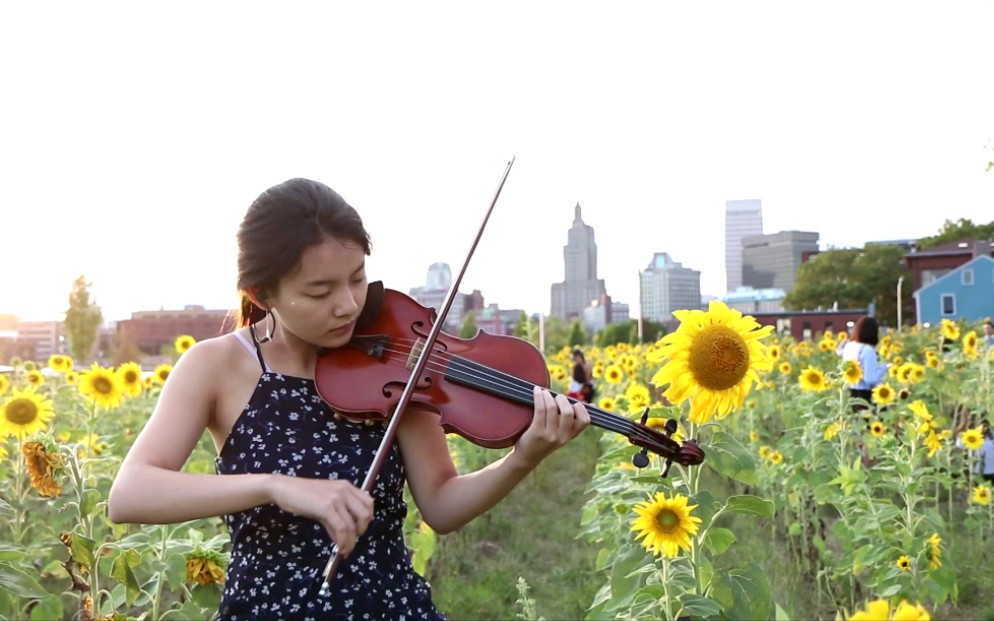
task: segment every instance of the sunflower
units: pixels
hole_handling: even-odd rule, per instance
[[[629,403],[629,409],[633,411],[643,409],[650,405],[651,399],[649,388],[642,384],[637,382],[632,382],[626,389],[624,395]]]
[[[911,566],[911,561],[907,555],[903,555],[898,558],[896,562],[896,566],[900,569],[904,571],[910,570]]]
[[[870,427],[870,431],[872,435],[879,438],[883,436],[886,431],[885,425],[880,421],[874,421]]]
[[[143,387],[140,366],[134,362],[126,362],[118,367],[115,373],[119,379],[122,391],[131,396],[138,396],[141,392]]]
[[[654,497],[635,506],[634,510],[639,516],[633,523],[631,530],[637,532],[636,539],[644,538],[642,544],[647,550],[651,550],[657,556],[661,554],[667,557],[676,557],[681,549],[688,553],[691,548],[691,536],[697,535],[701,519],[690,514],[698,505],[688,505],[687,496],[676,494],[668,500],[664,492],[657,492]]]
[[[790,375],[792,371],[792,367],[790,363],[786,361],[779,363],[778,369],[782,375]]]
[[[673,313],[681,322],[675,332],[666,335],[660,340],[661,345],[650,362],[668,361],[651,379],[656,386],[670,385],[663,395],[674,405],[691,399],[689,418],[693,423],[704,424],[716,415],[719,419],[741,406],[753,383],[761,383],[759,371],[770,370],[772,363],[761,340],[769,336],[774,326],[762,326],[752,317],[730,308],[720,301],[711,300],[708,312],[697,310],[678,310]]]
[[[41,386],[45,380],[44,375],[39,371],[35,369],[27,371],[26,376],[27,383],[32,386]]]
[[[212,550],[198,549],[186,555],[186,574],[188,580],[200,585],[220,584],[224,582],[225,578],[224,558],[221,554]]]
[[[62,493],[62,487],[55,479],[56,475],[61,473],[64,469],[64,464],[61,456],[56,450],[52,450],[41,442],[31,441],[22,444],[22,452],[25,458],[25,463],[31,484],[42,497],[56,497]]]
[[[963,445],[970,450],[978,450],[982,447],[984,442],[983,431],[981,427],[969,429],[962,431],[959,438]]]
[[[771,345],[768,349],[768,355],[771,361],[775,361],[779,359],[781,355],[781,351],[780,346],[775,344],[776,345]]]
[[[568,373],[564,367],[560,364],[548,364],[547,367],[549,371],[551,378],[557,381],[564,381],[568,377]]]
[[[9,388],[10,382],[8,375],[5,373],[0,373],[0,396],[4,395]]]
[[[58,372],[62,373],[71,369],[72,365],[71,359],[61,354],[53,354],[48,359],[48,367]]]
[[[846,383],[850,385],[854,385],[860,381],[862,377],[862,370],[857,360],[848,360],[843,363],[842,370],[843,378]]]
[[[971,498],[971,502],[983,505],[989,505],[991,502],[991,489],[988,485],[976,485],[973,491]]]
[[[35,387],[29,386],[21,390],[14,388],[11,395],[0,408],[0,438],[11,434],[20,440],[43,429],[54,415],[53,405],[51,400],[37,393]]]
[[[941,558],[942,552],[941,544],[942,542],[941,538],[938,533],[934,533],[928,540],[928,546],[927,553],[929,560],[929,568],[934,570],[942,566]]]
[[[802,389],[806,391],[820,392],[829,388],[829,384],[821,370],[809,366],[800,373],[798,380]]]
[[[177,352],[181,355],[191,348],[197,342],[191,335],[181,335],[175,339],[174,346]]]
[[[112,409],[119,406],[124,395],[124,388],[119,377],[113,370],[102,367],[97,363],[93,363],[90,369],[82,372],[79,382],[78,389],[81,394],[92,399],[96,405],[108,409]]]
[[[616,364],[612,364],[607,366],[604,372],[604,379],[608,384],[615,385],[619,384],[624,379],[625,373],[621,366]]]
[[[77,385],[79,378],[79,373],[73,370],[65,371],[64,377],[68,385]]]
[[[823,432],[823,438],[826,440],[830,440],[836,437],[839,432],[843,429],[843,424],[839,421],[835,421],[827,426]]]
[[[892,611],[888,600],[878,599],[867,604],[866,608],[855,612],[848,617],[848,621],[930,621],[930,614],[919,604],[912,605],[903,599]]]
[[[896,393],[889,383],[884,383],[875,387],[872,391],[872,398],[874,402],[881,405],[885,405],[893,402],[896,397]]]
[[[167,363],[158,365],[154,370],[152,377],[154,382],[163,385],[172,371],[172,365]]]
[[[617,406],[616,402],[614,398],[605,396],[600,399],[597,404],[600,409],[607,411],[614,411]]]
[[[951,320],[947,319],[942,319],[940,328],[941,336],[945,339],[952,341],[954,341],[958,339],[960,335],[960,330],[957,324]]]
[[[778,465],[782,462],[784,458],[781,452],[775,450],[770,452],[768,458],[770,462],[774,465]]]

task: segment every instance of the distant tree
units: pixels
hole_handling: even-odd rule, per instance
[[[478,327],[475,321],[474,312],[467,312],[464,317],[458,337],[467,339],[475,337],[479,331]]]
[[[527,315],[525,311],[521,311],[519,315],[518,321],[514,329],[513,335],[517,337],[528,341],[537,346],[538,344],[538,331],[536,322]]]
[[[896,244],[867,244],[864,249],[835,249],[821,252],[800,266],[794,286],[784,299],[784,307],[789,310],[813,310],[818,308],[829,309],[837,304],[840,309],[868,307],[872,302],[876,307],[876,314],[879,322],[896,325],[896,288],[899,278],[909,274],[904,261],[905,250]],[[912,311],[911,295],[903,296],[902,311],[908,317]]]
[[[586,329],[579,319],[574,319],[570,325],[570,329],[568,343],[571,347],[577,347],[582,346],[588,343],[588,335]]]
[[[544,353],[548,354],[557,352],[569,344],[569,327],[563,319],[555,316],[544,317],[544,324],[543,329],[545,348]]]
[[[141,364],[142,356],[142,352],[131,336],[129,332],[119,330],[115,336],[115,346],[112,357],[112,361],[115,367],[127,362],[135,362]]]
[[[622,343],[628,343],[633,344],[637,342],[637,322],[633,319],[628,321],[609,324],[599,331],[595,337],[595,340],[598,346],[605,347]]]
[[[81,275],[74,283],[69,299],[69,307],[65,314],[64,326],[69,339],[69,347],[72,358],[81,362],[87,359],[97,338],[99,327],[102,321],[102,313],[100,307],[96,305],[95,301],[91,301],[89,291],[90,283],[86,282],[85,277]]]
[[[920,239],[918,244],[920,249],[927,249],[969,238],[981,240],[989,240],[994,239],[994,221],[984,225],[976,225],[969,219],[961,218],[954,223],[947,219],[936,235]]]
[[[663,337],[667,332],[665,325],[663,323],[650,320],[643,319],[642,324],[642,343],[653,343]]]

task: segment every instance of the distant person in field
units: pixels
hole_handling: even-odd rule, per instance
[[[547,456],[577,436],[591,422],[585,406],[537,386],[532,390],[533,418],[510,452],[476,473],[460,474],[454,465],[438,414],[411,403],[396,426],[396,441],[381,448],[388,453],[369,493],[363,484],[386,435],[386,426],[338,416],[316,391],[315,370],[320,350],[347,346],[369,295],[366,266],[372,243],[356,210],[327,185],[305,179],[292,179],[265,190],[250,206],[238,230],[237,286],[242,298],[237,331],[199,342],[183,354],[168,377],[151,417],[126,455],[109,493],[109,518],[116,523],[169,524],[223,515],[230,534],[230,554],[218,620],[380,619],[444,620],[433,602],[429,583],[415,571],[404,540],[407,488],[425,524],[440,534],[457,530],[501,501]],[[216,474],[187,473],[182,469],[206,430],[217,450]],[[335,550],[342,556],[341,569],[329,584],[323,577]],[[352,390],[382,391],[382,386],[356,386]],[[397,249],[395,260],[404,261],[404,249]]]
[[[861,369],[861,379],[854,384],[848,385],[850,396],[855,399],[861,399],[869,403],[873,403],[872,394],[873,389],[883,381],[887,374],[888,365],[880,363],[876,348],[879,342],[879,325],[875,318],[868,316],[862,316],[855,324],[852,329],[852,333],[839,350],[840,355],[843,361],[856,361]],[[866,405],[856,402],[853,406],[853,411],[861,411],[867,409]]]
[[[577,347],[572,350],[573,365],[571,372],[571,378],[568,395],[573,398],[582,400],[588,403],[592,402],[595,393],[594,389],[593,372],[592,365],[587,361],[581,349]]]

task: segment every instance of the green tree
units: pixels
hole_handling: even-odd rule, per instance
[[[528,341],[537,346],[538,344],[538,331],[536,322],[527,315],[525,311],[521,311],[513,333],[514,336]]]
[[[596,338],[596,344],[601,347],[605,347],[621,343],[636,343],[638,337],[637,332],[637,322],[633,319],[628,321],[609,324],[599,331]]]
[[[994,221],[984,225],[976,225],[969,219],[961,218],[955,222],[947,219],[936,235],[923,238],[919,240],[918,245],[923,250],[969,238],[981,240],[989,240],[994,239]]]
[[[568,344],[572,347],[576,347],[584,345],[588,342],[588,337],[586,328],[579,319],[573,319],[570,324],[570,328],[568,340]]]
[[[89,291],[90,284],[82,275],[74,281],[69,300],[69,307],[65,314],[64,326],[69,339],[70,356],[74,359],[80,361],[86,360],[97,338],[99,327],[102,321],[102,313],[100,307],[96,305],[95,301],[91,301]]]
[[[473,312],[467,312],[464,317],[458,337],[468,339],[475,337],[479,331],[478,327],[475,321],[475,317]]]
[[[543,329],[545,349],[544,353],[548,354],[557,352],[568,345],[569,341],[569,327],[563,319],[555,316],[544,317]]]
[[[872,303],[876,306],[876,317],[883,323],[896,326],[896,290],[899,279],[903,276],[910,286],[903,247],[891,244],[868,244],[862,249],[834,249],[819,253],[799,267],[794,287],[784,299],[784,307],[789,310],[813,310],[819,308],[827,309],[837,305],[841,309],[866,308]],[[902,313],[910,317],[913,310],[911,296],[902,296]]]

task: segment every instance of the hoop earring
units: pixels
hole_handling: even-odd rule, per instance
[[[273,330],[275,329],[276,323],[275,317],[271,309],[266,309],[266,314],[265,319],[267,323],[266,335],[260,339],[257,335],[256,327],[254,323],[249,326],[251,335],[257,344],[262,344],[271,341],[273,337]]]

